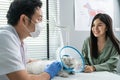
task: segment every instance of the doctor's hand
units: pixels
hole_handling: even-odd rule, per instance
[[[47,65],[44,71],[48,73],[50,76],[52,78],[57,75],[60,70],[61,70],[62,66],[60,62],[54,61],[56,62],[53,62],[49,65]]]
[[[95,67],[93,66],[86,65],[84,71],[84,72],[88,73],[93,72],[95,71]]]

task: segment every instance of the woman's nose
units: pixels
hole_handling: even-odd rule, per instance
[[[96,26],[95,25],[94,30],[98,30],[98,27]]]

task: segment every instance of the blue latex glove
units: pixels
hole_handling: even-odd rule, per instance
[[[53,62],[49,65],[47,65],[44,71],[48,73],[50,76],[52,78],[57,75],[60,70],[61,70],[62,66],[60,62],[56,61],[54,62]]]

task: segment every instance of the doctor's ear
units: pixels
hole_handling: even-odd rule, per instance
[[[23,24],[27,25],[28,24],[28,20],[27,16],[23,14],[23,15],[20,16],[20,22]]]

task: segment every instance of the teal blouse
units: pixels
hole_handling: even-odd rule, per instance
[[[90,54],[90,47],[89,42],[90,38],[87,38],[84,42],[82,50],[82,54],[83,54],[85,60],[85,64],[87,65],[91,65],[95,67],[96,69],[96,71],[105,71],[116,72],[116,68],[118,61],[120,57],[117,50],[116,51],[115,47],[109,38],[108,37],[105,45],[104,48],[97,59],[91,57]]]

